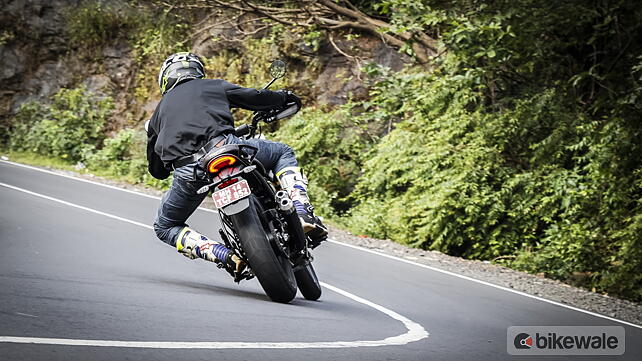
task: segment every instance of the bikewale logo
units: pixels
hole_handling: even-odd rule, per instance
[[[514,326],[508,328],[507,337],[507,352],[512,355],[622,355],[625,350],[625,332],[623,327],[619,326]]]
[[[528,349],[532,348],[533,344],[533,342],[532,338],[529,334],[525,333],[520,333],[515,337],[514,341],[514,345],[516,349]]]

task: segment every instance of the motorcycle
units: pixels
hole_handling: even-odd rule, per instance
[[[271,301],[289,303],[295,296],[298,288],[307,300],[317,300],[321,295],[321,288],[312,264],[313,258],[309,250],[317,246],[320,240],[312,240],[304,234],[300,221],[292,201],[286,191],[282,190],[274,174],[267,172],[263,165],[254,158],[259,149],[246,145],[228,144],[215,149],[201,158],[198,163],[200,169],[204,170],[209,183],[197,191],[201,194],[210,191],[219,215],[221,227],[219,233],[225,245],[249,266],[237,277],[237,281],[250,279],[256,277]],[[295,115],[299,110],[299,104],[290,103],[274,109],[254,113],[251,124],[241,125],[235,129],[236,136],[246,139],[254,138],[260,122],[270,123]],[[283,61],[275,60],[268,69],[273,79],[262,89],[267,89],[278,79],[285,75],[286,67]]]

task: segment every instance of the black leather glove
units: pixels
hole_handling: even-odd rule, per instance
[[[297,104],[299,109],[302,107],[302,103],[300,98],[292,92],[288,90],[279,90],[285,94],[286,102],[285,100],[286,105],[288,103],[295,103]]]

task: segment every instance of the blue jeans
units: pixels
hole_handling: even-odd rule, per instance
[[[170,188],[162,197],[154,225],[154,229],[158,238],[171,246],[175,247],[179,232],[187,226],[186,221],[206,197],[207,193],[197,195],[197,190],[208,183],[204,180],[194,179],[194,169],[196,162],[179,168],[174,171],[173,182]],[[259,148],[255,158],[268,170],[272,170],[274,174],[286,167],[299,166],[293,151],[289,146],[282,143],[259,139],[244,140],[230,134],[226,140],[226,144],[244,144]]]

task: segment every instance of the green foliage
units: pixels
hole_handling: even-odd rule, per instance
[[[311,91],[309,85],[312,80],[310,69],[298,67],[299,60],[299,49],[295,47],[296,41],[300,40],[300,34],[288,30],[277,24],[265,36],[258,38],[246,38],[241,45],[241,50],[235,49],[224,49],[212,57],[205,59],[205,69],[208,78],[220,78],[242,86],[260,88],[271,80],[268,70],[271,62],[277,59],[282,59],[288,63],[287,71],[284,77],[278,80],[273,87],[290,89],[305,99]],[[234,110],[236,124],[248,123],[251,116],[251,112]]]
[[[77,162],[83,162],[88,170],[98,175],[167,190],[173,179],[157,180],[147,172],[146,148],[146,135],[143,130],[123,129],[110,138],[105,138],[102,126],[112,108],[110,99],[97,99],[83,88],[69,90],[63,89],[54,96],[52,104],[48,105],[33,101],[24,103],[17,115],[14,129],[11,134],[9,145],[13,156],[20,160],[33,164],[69,168]],[[89,108],[97,109],[89,112]]]
[[[429,28],[440,24],[448,19],[445,11],[437,9],[430,5],[430,1],[402,0],[385,0],[374,4],[373,7],[382,15],[390,17],[391,28],[386,30],[397,33],[419,31],[423,31]]]
[[[8,30],[4,30],[0,32],[0,46],[2,46],[8,43],[14,39],[15,39],[15,34],[12,32]]]
[[[134,47],[139,62],[147,60],[156,60],[156,64],[160,64],[169,54],[180,51],[185,51],[186,38],[189,28],[188,24],[184,23],[181,17],[172,13],[168,9],[157,14],[153,12],[140,13],[139,25],[135,36]]]
[[[242,56],[235,50],[224,50],[218,53],[213,57],[205,60],[206,72],[210,78],[221,78],[234,83],[249,87],[255,87],[259,88],[271,80],[268,70],[270,64],[273,60],[284,57],[281,51],[285,41],[284,37],[292,35],[284,30],[282,26],[274,26],[266,36],[257,39],[251,38],[245,39],[242,44]],[[297,76],[296,70],[291,65],[284,78],[278,80],[278,85],[282,87],[286,87],[290,85]]]
[[[147,138],[145,132],[141,130],[127,129],[121,129],[114,137],[106,139],[102,148],[98,151],[86,154],[85,159],[87,168],[98,173],[116,177],[120,179],[124,179],[132,183],[140,183],[159,188],[167,189],[171,183],[171,177],[165,180],[158,180],[152,177],[147,171],[146,144]]]
[[[188,32],[188,25],[184,18],[178,13],[156,8],[145,2],[132,1],[127,4],[107,5],[100,1],[92,0],[87,0],[78,7],[71,7],[66,10],[65,17],[67,28],[67,33],[73,46],[81,48],[83,56],[97,57],[101,54],[98,50],[108,44],[118,40],[127,41],[133,47],[132,56],[137,64],[137,83],[134,92],[135,96],[144,101],[157,91],[155,80],[159,65],[169,54],[180,51],[185,51]]]
[[[138,19],[133,12],[127,8],[117,9],[98,1],[85,1],[80,6],[67,9],[65,20],[66,18],[67,33],[72,44],[85,48],[99,48],[115,39],[122,38],[128,38],[130,31],[138,26]]]
[[[530,0],[489,2],[461,0],[452,2],[393,0],[367,3],[391,21],[390,32],[421,32],[440,37],[440,55],[429,70],[417,68],[394,74],[370,64],[363,71],[374,79],[368,100],[350,106],[348,118],[335,114],[310,114],[293,120],[282,131],[288,134],[280,139],[293,143],[307,165],[316,172],[310,177],[318,189],[322,187],[335,212],[346,213],[341,222],[360,233],[471,258],[495,260],[500,263],[635,300],[642,300],[642,172],[641,77],[642,61],[642,8],[633,2],[617,1],[607,3],[545,2]],[[339,150],[347,136],[331,129],[354,131],[353,119],[357,119],[376,135]],[[350,159],[351,175],[337,183],[337,164],[327,160],[345,155]],[[328,136],[322,139],[303,119]],[[350,187],[337,193],[337,184],[346,184]]]
[[[63,89],[54,96],[51,104],[44,104],[34,101],[24,103],[17,114],[9,142],[12,157],[33,164],[69,168],[78,162],[85,163],[87,170],[98,175],[167,190],[173,179],[157,180],[147,172],[146,147],[146,134],[143,130],[123,129],[110,138],[105,138],[103,126],[112,109],[111,99],[99,99],[82,88],[70,90]]]
[[[62,89],[52,97],[51,104],[42,104],[36,101],[27,102],[22,105],[16,116],[16,121],[10,137],[9,147],[14,150],[30,151],[48,156],[58,157],[72,161],[78,161],[82,159],[83,154],[93,149],[100,144],[104,138],[103,127],[113,108],[111,98],[99,98],[88,92],[83,86],[75,89]]]
[[[572,111],[558,90],[549,89],[513,102],[512,107],[489,113],[473,91],[474,78],[453,76],[449,78],[411,75],[392,78],[374,89],[384,89],[369,102],[383,106],[368,114],[376,118],[379,112],[404,119],[375,146],[362,166],[363,172],[353,195],[358,202],[345,223],[356,233],[388,238],[413,245],[471,258],[500,259],[516,268],[567,280],[578,274],[589,275],[581,284],[635,299],[639,299],[640,279],[638,270],[641,265],[639,247],[640,231],[640,163],[633,155],[640,152],[639,131],[626,127],[621,119],[591,121],[580,111]],[[399,99],[400,108],[384,110],[390,99]]]
[[[146,11],[138,10],[139,23],[131,39],[134,50],[133,54],[136,61],[141,66],[136,79],[136,86],[134,93],[137,99],[145,101],[158,94],[159,90],[156,80],[160,65],[170,54],[182,51],[188,51],[187,41],[189,32],[189,26],[179,14],[170,13],[169,10],[147,9]]]
[[[276,135],[276,139],[290,145],[296,152],[297,158],[304,168],[305,172],[310,180],[310,193],[318,212],[329,217],[335,212],[342,212],[349,207],[350,202],[347,198],[353,190],[355,183],[361,172],[360,167],[362,155],[372,143],[372,139],[368,134],[367,124],[361,123],[359,119],[352,116],[348,106],[331,112],[318,109],[306,110],[284,124]]]
[[[322,40],[325,36],[325,32],[322,30],[316,28],[312,28],[306,32],[303,37],[304,42],[307,46],[311,47],[314,52],[318,51]]]
[[[126,39],[132,43],[136,53],[137,60],[142,61],[149,57],[163,57],[174,51],[183,49],[188,26],[181,17],[167,10],[159,10],[141,5],[135,7],[123,4],[118,6],[112,5],[107,5],[100,1],[85,0],[80,6],[67,9],[65,15],[68,36],[72,44],[85,48],[99,48],[117,39]]]

